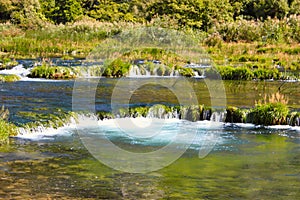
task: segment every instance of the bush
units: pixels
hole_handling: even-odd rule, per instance
[[[194,76],[194,72],[193,69],[189,68],[179,68],[178,70],[180,75],[182,76],[189,77],[193,77]]]
[[[126,76],[128,74],[131,64],[127,62],[124,62],[120,59],[116,59],[110,63],[109,64],[104,67],[106,67],[104,72],[103,75],[104,76],[108,77],[112,77],[116,78]]]
[[[276,69],[258,69],[253,71],[254,75],[255,78],[260,80],[273,79],[278,79],[280,76],[280,74],[278,70]]]
[[[47,65],[43,64],[45,65],[35,67],[33,68],[28,76],[28,77],[33,78],[38,78],[55,79],[69,79],[76,78],[76,75],[72,68],[67,67],[51,66]]]
[[[207,72],[205,73],[208,78],[213,78],[218,77],[219,73],[223,80],[250,80],[257,79],[262,80],[273,79],[277,80],[281,77],[281,73],[276,69],[265,69],[261,68],[253,70],[250,69],[246,67],[236,67],[236,68],[229,66],[219,66],[215,68],[216,69],[212,68],[205,71]]]
[[[226,117],[225,122],[232,123],[244,123],[246,119],[246,111],[240,109],[236,107],[229,106],[228,108],[227,106],[226,113]]]
[[[253,73],[250,69],[243,67],[238,67],[236,68],[228,66],[219,66],[221,67],[217,67],[217,70],[221,76],[223,80],[252,80],[253,78]]]
[[[278,125],[287,124],[287,123],[286,119],[289,112],[287,105],[280,103],[269,103],[265,104],[259,104],[254,107],[247,116],[246,122],[255,123],[253,124],[262,125]]]

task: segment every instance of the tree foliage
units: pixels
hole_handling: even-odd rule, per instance
[[[207,31],[219,24],[231,22],[237,19],[246,19],[263,21],[272,18],[282,19],[290,15],[300,15],[300,0],[163,0],[134,0],[130,1],[112,0],[0,0],[0,13],[2,22],[9,21],[26,26],[28,24],[41,24],[42,21],[48,21],[56,24],[73,22],[85,15],[100,21],[113,22],[123,21],[132,22],[150,22],[157,18],[171,20],[177,23],[178,26],[186,26]]]

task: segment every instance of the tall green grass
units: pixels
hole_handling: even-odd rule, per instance
[[[256,68],[252,69],[247,67],[242,67],[222,66],[217,66],[217,67],[206,70],[206,76],[209,78],[216,78],[219,73],[223,80],[271,80],[269,79],[278,80],[298,79],[300,78],[299,74],[288,73],[284,72],[279,72],[278,69],[270,69],[260,68],[256,69]]]

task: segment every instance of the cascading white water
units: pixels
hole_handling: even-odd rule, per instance
[[[135,78],[152,77],[179,77],[180,75],[178,71],[179,70],[173,70],[169,72],[166,73],[166,72],[162,75],[158,72],[160,68],[160,67],[165,68],[159,65],[155,66],[154,68],[150,70],[149,67],[145,66],[142,66],[132,65],[129,70],[129,72],[127,77]],[[202,76],[198,76],[197,78],[202,78]],[[166,68],[165,69],[166,71]]]
[[[130,68],[128,77],[138,77],[142,76],[140,70],[140,68],[138,66],[134,65],[133,64]]]
[[[211,114],[210,121],[217,122],[224,122],[226,117],[226,112],[214,112]]]
[[[31,68],[26,68],[21,64],[20,64],[16,66],[11,69],[7,69],[3,70],[0,71],[0,74],[12,75],[16,75],[20,77],[22,80],[22,78],[26,78],[30,73]]]

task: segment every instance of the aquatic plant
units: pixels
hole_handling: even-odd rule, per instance
[[[41,66],[37,66],[33,68],[28,76],[28,77],[33,78],[38,78],[55,79],[69,79],[76,78],[77,75],[73,69],[69,67],[49,66],[51,65],[44,64]]]
[[[12,82],[19,81],[21,78],[18,76],[13,74],[9,75],[1,75],[0,73],[0,82]]]
[[[18,131],[17,133],[17,127],[13,124],[6,121],[2,119],[0,119],[0,145],[4,143],[8,143],[8,139],[10,136],[14,136],[17,135]]]
[[[252,70],[250,68],[244,67],[221,66],[220,66],[215,66],[217,67],[206,70],[206,76],[209,78],[216,78],[219,73],[223,80],[254,80],[252,79],[265,80],[273,79],[275,80],[282,79],[282,73],[281,73],[276,69],[265,69],[261,68]]]
[[[225,122],[232,123],[244,123],[246,122],[247,110],[243,110],[239,108],[231,106],[228,106],[226,109],[226,115]]]
[[[9,116],[9,110],[2,106],[0,110],[0,145],[8,142],[8,138],[11,136],[15,136],[17,133],[17,127],[13,124],[7,121]]]
[[[193,69],[190,68],[178,67],[177,68],[178,71],[181,76],[189,77],[193,77],[194,75],[194,73]]]
[[[262,125],[282,125],[287,124],[287,121],[286,121],[289,110],[287,106],[281,103],[269,103],[267,104],[259,104],[254,107],[247,116],[246,122],[255,123],[253,124]]]
[[[287,105],[288,101],[288,100],[285,96],[278,91],[278,92],[274,93],[270,95],[266,95],[261,99],[255,102],[256,104],[254,108],[250,110],[250,111],[246,118],[246,121],[252,123],[262,125],[278,125],[287,124],[287,117],[289,113],[289,109]]]
[[[129,71],[131,64],[127,62],[125,62],[119,58],[118,58],[107,64],[106,62],[104,68],[105,66],[105,69],[102,75],[106,77],[112,77],[114,78],[123,77],[127,75]]]
[[[21,127],[30,129],[35,128],[40,126],[47,127],[55,128],[56,129],[65,125],[69,123],[73,120],[77,120],[78,116],[78,114],[74,112],[66,112],[61,110],[57,110],[52,113],[47,113],[29,112],[21,111],[16,114],[20,116],[25,120],[30,122],[25,124],[21,124]]]
[[[3,69],[9,69],[17,65],[18,63],[18,62],[9,58],[5,57],[1,59],[0,57],[0,70]]]

